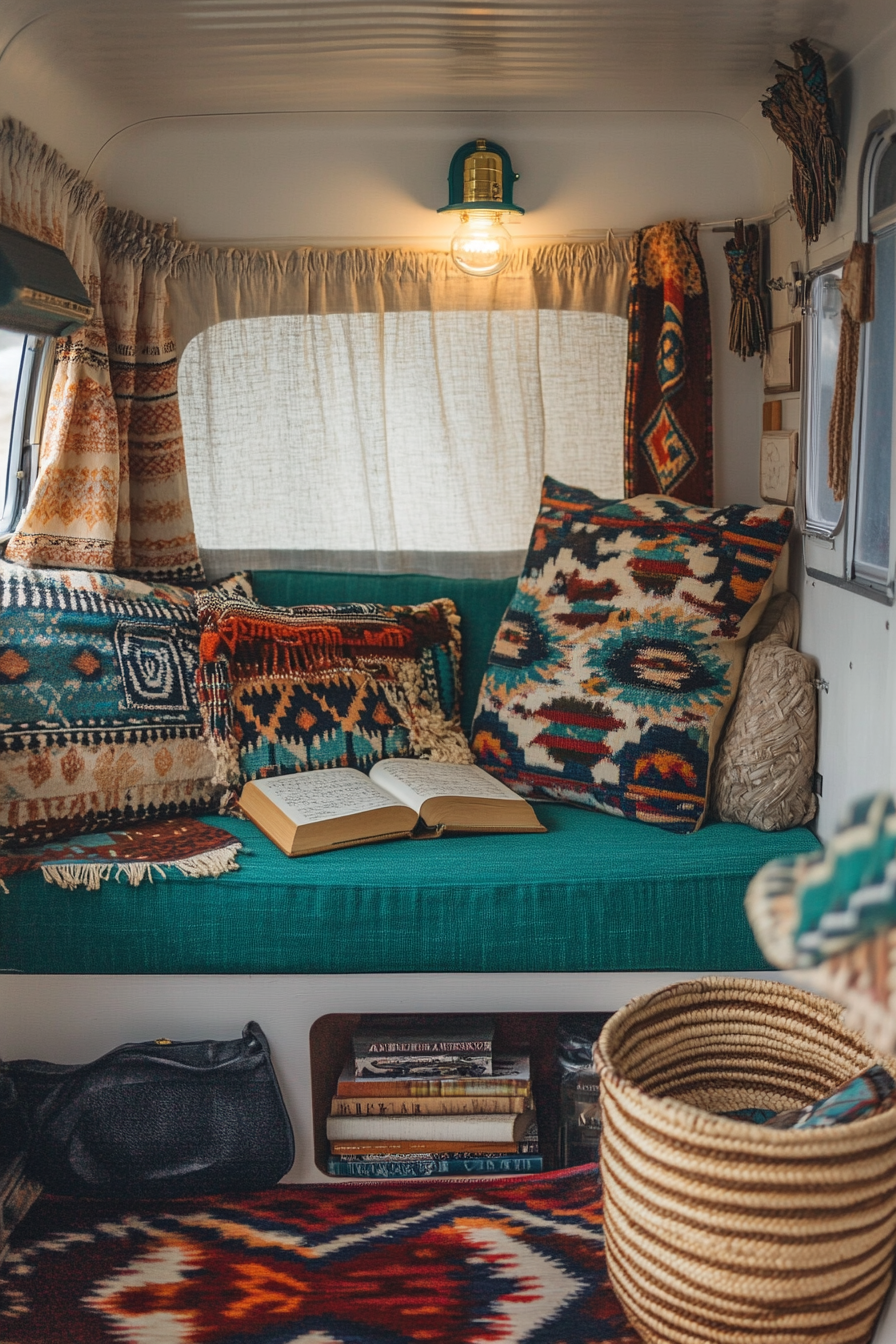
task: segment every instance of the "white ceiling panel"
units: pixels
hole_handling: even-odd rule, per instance
[[[61,131],[53,139],[81,162],[120,129],[149,118],[228,113],[358,110],[462,110],[471,106],[512,110],[694,110],[741,117],[769,82],[773,58],[786,56],[789,42],[809,33],[840,62],[856,54],[894,19],[892,0],[562,0],[385,0],[68,0],[0,0],[0,97],[3,107],[45,130],[54,121]]]

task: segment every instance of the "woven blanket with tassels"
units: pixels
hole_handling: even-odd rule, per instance
[[[794,68],[777,61],[776,82],[761,102],[762,114],[771,121],[776,134],[793,156],[793,208],[807,243],[818,239],[823,226],[834,218],[838,187],[842,174],[845,152],[834,128],[834,107],[829,95],[824,59],[811,45],[808,39],[801,39],[790,46],[797,59]]]

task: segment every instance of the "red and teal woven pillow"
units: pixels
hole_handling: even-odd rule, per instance
[[[547,478],[525,566],[492,648],[472,729],[472,744],[478,763],[523,795],[576,803],[686,833],[699,827],[706,813],[712,755],[739,681],[747,638],[771,594],[773,572],[793,522],[789,508],[737,506],[709,509],[650,494],[613,502]]]
[[[201,625],[199,688],[203,711],[219,760],[219,774],[235,789],[241,782],[299,771],[342,766],[365,769],[382,758],[408,756],[463,763],[472,759],[459,719],[460,671],[460,618],[449,598],[414,606],[383,606],[373,603],[320,606],[271,607],[208,593],[196,597]]]
[[[215,777],[217,763],[202,721],[196,683],[200,638],[192,591],[171,585],[151,584],[93,571],[23,568],[0,560],[0,842],[26,844],[172,816],[217,810],[225,788]],[[211,590],[252,595],[247,577],[241,574]]]

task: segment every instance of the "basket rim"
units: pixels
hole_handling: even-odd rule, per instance
[[[648,1006],[674,1005],[679,999],[694,998],[693,1009],[696,1014],[716,1004],[723,1007],[725,1000],[751,995],[757,999],[757,1008],[765,998],[772,1009],[774,1000],[789,1001],[803,1010],[803,1015],[817,1019],[818,1028],[834,1027],[842,1040],[868,1059],[867,1068],[878,1063],[896,1077],[896,1058],[874,1049],[863,1035],[842,1025],[843,1006],[828,999],[783,981],[722,976],[709,976],[674,984],[634,997],[607,1022],[593,1048],[593,1062],[602,1082],[634,1098],[643,1099],[659,1120],[662,1115],[669,1124],[684,1123],[695,1137],[702,1133],[708,1138],[737,1139],[739,1147],[792,1149],[812,1140],[834,1149],[855,1147],[857,1125],[865,1140],[896,1129],[896,1108],[840,1126],[828,1126],[805,1130],[782,1130],[747,1124],[742,1120],[706,1110],[677,1098],[653,1094],[620,1071],[611,1055],[630,1022]]]

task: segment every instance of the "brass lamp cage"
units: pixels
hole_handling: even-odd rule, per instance
[[[525,213],[523,208],[513,203],[513,184],[520,177],[513,170],[509,155],[503,147],[493,142],[481,138],[461,146],[453,156],[448,174],[449,192],[449,204],[440,208],[439,213],[448,211],[487,210],[499,212]]]

